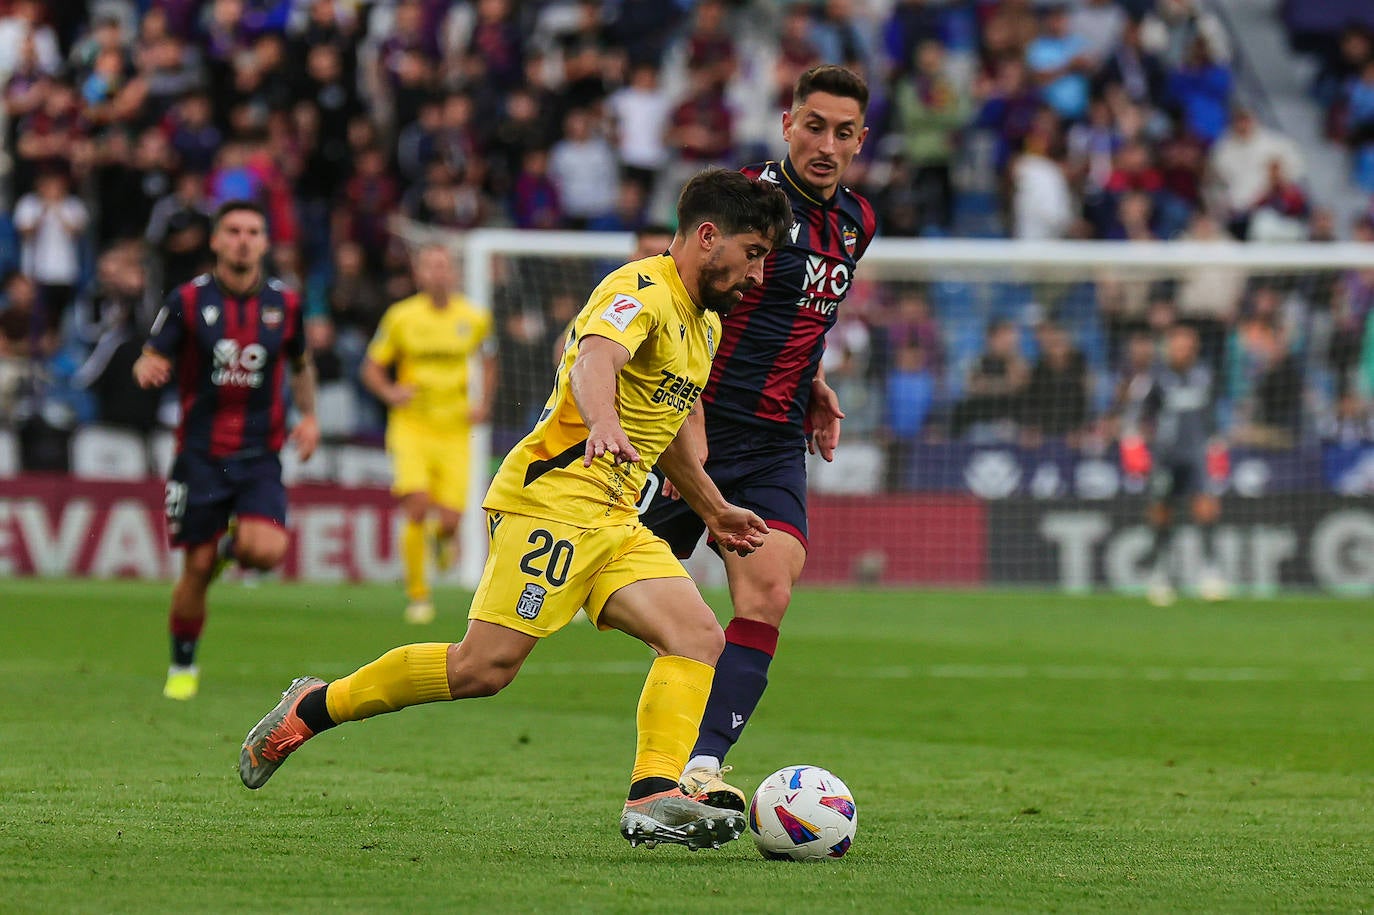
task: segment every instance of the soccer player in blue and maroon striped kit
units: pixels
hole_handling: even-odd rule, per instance
[[[206,615],[206,593],[217,574],[231,560],[247,568],[266,570],[280,564],[287,550],[286,503],[279,453],[287,438],[284,376],[289,365],[291,398],[301,418],[290,435],[302,459],[308,459],[319,442],[315,413],[315,372],[304,342],[300,297],[277,279],[266,275],[263,262],[269,245],[266,215],[254,202],[230,201],[221,206],[214,219],[210,245],[217,259],[214,269],[173,290],[156,319],[149,339],[132,372],[142,388],[160,387],[176,376],[182,417],[177,433],[177,451],[166,489],[166,513],[171,544],[185,548],[184,566],[172,594],[170,620],[172,661],[163,695],[176,699],[193,699],[200,683],[194,656]]]
[[[685,429],[706,449],[706,469],[726,498],[762,516],[771,531],[762,547],[747,559],[723,552],[734,610],[693,755],[682,778],[683,790],[716,806],[744,809],[744,793],[722,780],[722,763],[763,694],[782,619],[805,561],[807,545],[805,458],[808,450],[832,461],[843,417],[835,392],[825,383],[821,363],[826,337],[852,284],[857,264],[877,230],[873,207],[839,182],[863,144],[868,91],[863,79],[845,68],[826,65],[807,70],[797,82],[792,109],[781,116],[788,153],[785,160],[747,167],[744,173],[779,185],[791,201],[794,219],[789,238],[767,258],[763,281],[723,321],[723,334],[699,411]],[[684,502],[658,494],[648,505],[643,520],[681,556],[689,555],[705,528]]]

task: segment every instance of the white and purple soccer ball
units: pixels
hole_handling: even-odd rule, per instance
[[[827,770],[816,766],[797,765],[783,768],[766,778],[755,792],[749,808],[748,824],[758,849],[765,858],[776,860],[822,860],[842,857],[850,848],[857,830],[857,811],[851,792],[841,780]]]

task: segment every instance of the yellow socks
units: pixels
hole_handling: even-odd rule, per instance
[[[396,648],[350,675],[330,683],[326,695],[327,708],[330,718],[337,723],[360,720],[414,705],[451,699],[447,674],[448,643],[419,643]]]
[[[654,661],[642,691],[637,710],[637,734],[636,755],[631,780],[632,784],[644,778],[659,777],[677,782],[689,758],[691,749],[696,739],[714,675],[713,667],[701,662],[678,656],[661,656]]]
[[[430,591],[426,570],[426,525],[424,521],[417,522],[408,519],[404,522],[401,537],[401,550],[405,588],[408,599],[413,602],[427,602],[430,598]]]

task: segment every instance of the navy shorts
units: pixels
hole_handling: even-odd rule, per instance
[[[169,540],[173,546],[191,546],[216,540],[226,529],[231,515],[241,519],[256,518],[285,527],[287,502],[279,458],[275,453],[238,458],[218,459],[190,452],[181,452],[176,457],[166,486],[165,510]]]
[[[1177,503],[1196,495],[1220,495],[1221,486],[1209,475],[1205,453],[1192,460],[1175,460],[1158,463],[1149,478],[1148,494],[1151,502],[1160,503]]]
[[[805,438],[800,432],[782,432],[736,423],[712,424],[708,418],[708,458],[705,469],[729,503],[754,511],[773,529],[785,531],[807,546],[807,491]],[[640,502],[642,522],[666,541],[680,559],[690,556],[706,527],[683,499],[666,499],[661,493],[663,474],[656,469],[649,479]]]

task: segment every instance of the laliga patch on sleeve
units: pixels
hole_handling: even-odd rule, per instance
[[[603,312],[601,318],[622,331],[626,330],[633,319],[644,307],[640,301],[631,296],[624,294],[618,294]]]

